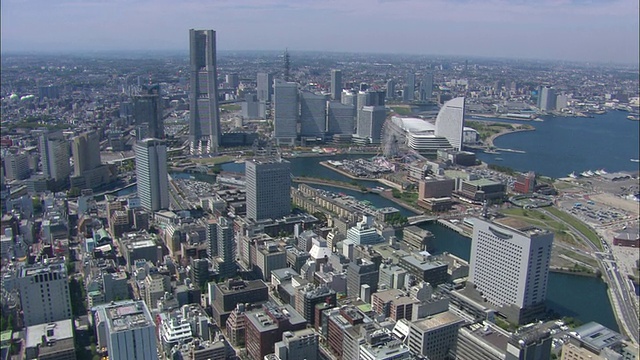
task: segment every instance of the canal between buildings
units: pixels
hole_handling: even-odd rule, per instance
[[[602,280],[597,278],[552,272],[549,277],[547,300],[548,308],[563,316],[573,317],[583,322],[596,321],[613,330],[619,330],[607,293],[607,286]],[[351,183],[353,180],[318,164],[320,161],[332,159],[336,160],[370,157],[372,155],[341,155],[336,157],[331,156],[299,157],[288,159],[291,163],[293,175],[323,178]],[[432,232],[435,236],[434,243],[434,254],[448,252],[468,261],[470,257],[471,239],[465,237],[452,230],[436,224],[423,224],[421,227]],[[325,185],[311,185],[314,187],[352,196],[360,200],[367,201],[372,205],[379,208],[386,207],[397,207],[405,217],[415,214],[376,194],[353,191]],[[223,171],[228,172],[244,173],[244,163],[228,163],[221,165]],[[356,181],[362,185],[368,187],[380,186],[379,183],[371,181]],[[137,191],[135,186],[118,193],[118,195],[125,195]],[[181,174],[176,177],[191,176]],[[207,181],[209,178],[199,180]]]

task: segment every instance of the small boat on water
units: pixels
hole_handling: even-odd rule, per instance
[[[576,172],[571,172],[573,173],[568,174],[568,178],[569,177],[573,179],[577,179],[579,177],[574,173]]]
[[[603,169],[598,169],[600,170],[596,170],[595,173],[597,175],[604,175],[609,174]]]
[[[498,161],[503,161],[504,159],[500,157],[496,157],[495,160]]]
[[[640,162],[640,159],[630,159],[630,161],[635,162]]]
[[[629,115],[628,117],[627,115],[627,119],[634,121],[640,121],[640,116]]]

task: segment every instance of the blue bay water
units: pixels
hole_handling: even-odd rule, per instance
[[[608,172],[623,171],[639,172],[639,163],[630,161],[630,159],[637,159],[640,149],[639,140],[640,122],[626,119],[629,113],[621,111],[609,111],[608,113],[590,118],[545,117],[543,122],[525,122],[535,127],[536,131],[520,132],[501,136],[494,141],[494,145],[499,148],[523,150],[526,154],[503,152],[499,154],[478,153],[478,158],[487,163],[510,167],[519,171],[531,171],[555,178],[565,177],[572,172],[579,173],[588,170],[604,169]],[[523,123],[522,121],[512,121],[504,120],[504,122]],[[496,160],[501,157],[502,161]],[[483,121],[475,119],[468,120]]]

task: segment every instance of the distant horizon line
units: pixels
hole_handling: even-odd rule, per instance
[[[340,55],[338,54],[361,55],[407,56],[430,58],[436,59],[441,58],[448,59],[452,58],[465,59],[500,60],[510,60],[536,62],[559,62],[579,64],[622,65],[635,66],[636,69],[640,68],[640,63],[632,62],[601,61],[593,60],[578,60],[543,58],[497,56],[475,55],[439,54],[426,54],[402,52],[393,53],[387,52],[362,52],[331,50],[293,50],[290,48],[286,47],[280,50],[268,49],[253,50],[247,49],[216,49],[216,53],[258,53],[281,54],[287,51],[294,54],[299,53]],[[139,56],[145,54],[169,54],[189,57],[189,49],[103,49],[101,50],[0,50],[0,57],[5,56],[41,55],[70,56],[109,55],[122,55],[131,54]]]

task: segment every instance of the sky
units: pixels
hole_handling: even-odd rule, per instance
[[[639,64],[639,0],[1,0],[1,52],[69,52],[147,50],[188,50],[188,29],[212,29],[217,31],[217,47],[221,50],[274,50],[352,52],[475,56]]]

